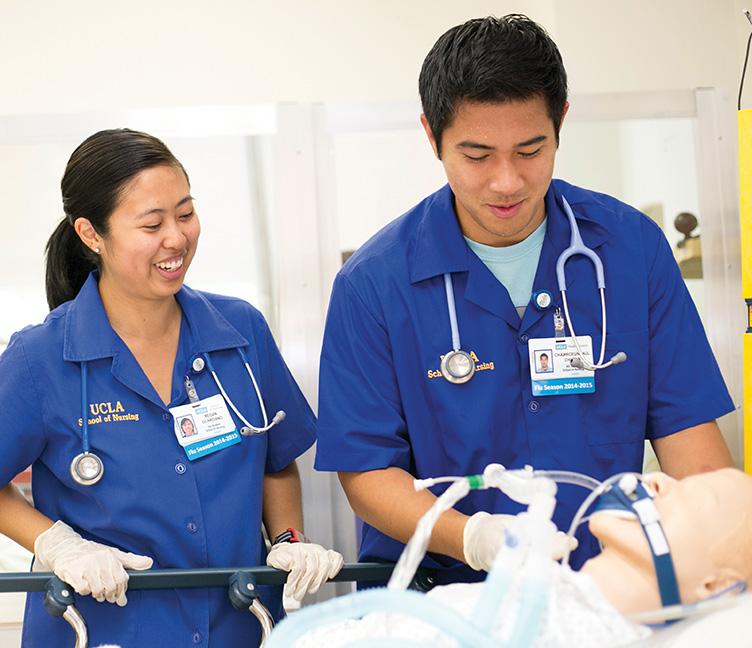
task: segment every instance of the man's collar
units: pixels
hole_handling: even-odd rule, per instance
[[[459,226],[454,207],[454,196],[448,184],[422,202],[416,209],[421,209],[422,213],[409,260],[410,274],[410,282],[414,283],[449,272],[459,272],[468,270],[468,249]]]
[[[584,243],[591,248],[596,248],[612,237],[612,232],[608,223],[604,223],[602,216],[602,208],[594,201],[592,193],[560,180],[553,180],[545,197],[548,220],[547,238],[553,245],[558,254],[569,246],[571,238],[571,228],[566,214],[562,205],[562,195],[564,195],[571,208],[579,227]]]
[[[409,258],[410,282],[414,283],[446,273],[467,271],[469,267],[468,257],[469,249],[465,242],[456,216],[453,194],[448,184],[415,207],[422,212]],[[578,223],[584,226],[581,231],[584,241],[589,247],[596,248],[612,236],[610,228],[597,217],[599,208],[592,198],[591,193],[559,180],[553,180],[545,197],[548,222],[547,237],[558,252],[569,246],[571,231],[567,217],[561,205],[561,194],[565,194]]]

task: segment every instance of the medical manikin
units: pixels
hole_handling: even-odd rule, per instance
[[[272,634],[267,648],[327,646],[405,646],[477,646],[584,647],[680,645],[669,641],[683,625],[731,604],[752,578],[752,477],[732,467],[675,481],[663,474],[616,476],[601,485],[583,476],[542,471],[506,471],[499,465],[490,465],[482,476],[455,481],[423,518],[404,552],[386,589],[369,590],[304,609],[283,622]],[[529,508],[515,518],[485,583],[460,583],[437,587],[425,594],[406,589],[426,549],[431,528],[438,517],[472,488],[495,486]],[[556,530],[550,520],[557,488],[551,478],[594,488],[573,521],[571,534],[579,523],[589,519],[589,528],[602,545],[603,551],[576,571],[551,559]],[[673,576],[656,575],[665,571],[668,559]],[[670,604],[672,587],[678,603]],[[428,487],[441,480],[415,485]],[[661,537],[670,551],[663,553]]]

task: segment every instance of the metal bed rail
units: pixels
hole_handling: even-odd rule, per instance
[[[228,587],[230,601],[237,610],[249,610],[259,621],[262,631],[261,648],[265,643],[273,627],[272,616],[260,600],[257,585],[284,584],[288,572],[265,566],[254,567],[157,569],[145,571],[128,571],[129,579],[128,590],[172,589],[206,587]],[[44,605],[52,616],[64,618],[73,628],[76,634],[75,648],[88,648],[88,631],[85,619],[76,608],[73,589],[50,572],[0,573],[0,593],[17,592],[45,592]],[[370,581],[387,581],[395,567],[393,563],[346,563],[339,573],[327,582]],[[411,586],[424,591],[431,588],[433,581],[431,570],[420,568]]]
[[[128,590],[139,590],[206,587],[226,587],[231,576],[239,571],[252,573],[259,585],[285,584],[288,572],[265,566],[239,566],[226,568],[190,568],[156,569],[144,571],[128,571],[129,579]],[[328,582],[369,581],[387,580],[393,571],[394,563],[346,563],[340,572]],[[42,592],[47,590],[47,584],[54,575],[50,572],[33,572],[29,573],[0,573],[0,593],[11,592]]]

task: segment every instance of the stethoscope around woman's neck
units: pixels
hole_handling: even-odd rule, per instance
[[[232,410],[243,423],[244,427],[241,428],[240,433],[245,436],[264,433],[286,418],[286,413],[280,409],[269,423],[263,399],[259,388],[245,353],[242,348],[236,346],[236,351],[244,365],[252,383],[259,403],[263,418],[264,424],[262,427],[255,427],[246,419],[236,407],[225,391],[217,375],[209,354],[205,352],[202,356],[206,362],[207,367],[223,397]],[[193,395],[189,392],[189,401],[197,398],[194,388]],[[193,368],[196,369],[195,363]]]
[[[103,477],[104,466],[100,457],[90,451],[88,435],[88,412],[89,408],[88,393],[88,369],[86,361],[81,361],[82,401],[82,452],[72,460],[70,469],[73,479],[81,485],[88,486],[95,484]],[[194,359],[191,367],[193,371],[198,372],[202,371],[205,363],[224,399],[230,407],[244,424],[240,431],[241,435],[247,436],[264,433],[286,418],[285,412],[281,410],[276,413],[271,422],[268,421],[266,409],[256,380],[251,369],[247,358],[242,348],[237,346],[236,350],[250,377],[260,406],[264,423],[262,427],[256,427],[249,423],[236,407],[225,391],[217,375],[208,352]],[[190,378],[186,377],[186,385],[189,401],[194,402],[199,400],[194,386]]]
[[[606,368],[624,361],[628,358],[624,352],[618,352],[609,361],[604,363],[606,335],[605,279],[602,261],[595,252],[584,244],[572,210],[565,198],[561,196],[562,205],[569,221],[571,234],[569,247],[563,251],[557,259],[556,270],[558,288],[561,294],[565,318],[578,356],[571,361],[572,366],[590,371]],[[600,356],[597,363],[591,363],[583,353],[571,322],[566,295],[566,280],[564,267],[568,259],[576,254],[589,258],[595,269],[597,285],[600,295],[602,318],[602,330]],[[469,353],[461,349],[451,273],[444,273],[444,280],[452,339],[452,350],[443,356],[440,367],[441,373],[446,380],[454,384],[461,384],[470,380],[475,372],[475,361]],[[535,306],[546,308],[551,302],[549,293],[548,297],[543,304]]]

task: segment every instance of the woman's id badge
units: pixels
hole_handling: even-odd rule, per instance
[[[559,395],[577,393],[591,393],[595,391],[594,378],[594,371],[572,366],[572,360],[579,357],[573,337],[554,338],[530,339],[528,343],[532,389],[533,396]],[[592,341],[590,336],[576,336],[583,357],[589,363],[593,363]]]
[[[174,419],[175,434],[179,443],[184,449],[189,460],[194,460],[240,442],[241,438],[231,417],[224,399],[219,393],[211,397],[169,409]]]

